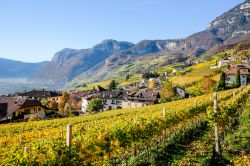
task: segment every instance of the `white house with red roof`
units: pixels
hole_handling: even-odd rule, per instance
[[[239,70],[240,76],[241,87],[242,86],[244,86],[250,83],[250,66],[245,64],[238,64],[234,65],[230,65],[230,68],[229,69],[225,71],[226,77],[227,75],[226,82],[226,83],[230,84],[234,84],[236,81],[236,76],[237,70]]]

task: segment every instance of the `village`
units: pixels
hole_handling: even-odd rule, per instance
[[[166,72],[159,74],[155,72],[145,72],[139,80],[126,86],[118,86],[119,83],[114,80],[110,82],[109,86],[105,88],[101,86],[97,85],[91,90],[74,90],[69,92],[40,90],[34,90],[21,93],[10,94],[6,96],[0,96],[0,123],[4,123],[36,120],[58,118],[83,115],[118,109],[142,107],[195,96],[190,92],[185,91],[188,86],[173,85],[169,79],[174,75],[182,73],[186,69],[174,68],[170,74]],[[223,90],[241,86],[247,86],[250,82],[250,65],[249,67],[250,58],[242,50],[240,54],[225,55],[218,60],[216,60],[216,64],[209,67],[209,70],[214,71],[219,71],[220,79],[217,83],[209,84],[209,89],[216,90]],[[192,62],[192,65],[201,64],[207,62],[204,60],[197,60]],[[195,84],[190,84],[189,86],[195,86]],[[203,79],[209,79],[207,76]]]

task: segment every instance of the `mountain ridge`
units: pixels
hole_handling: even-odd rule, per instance
[[[0,58],[0,78],[27,78],[31,76],[40,70],[49,63],[49,61],[45,61],[34,63],[18,61],[19,60],[13,60],[4,58]]]
[[[116,52],[127,49],[134,45],[133,43],[127,42],[122,42],[124,41],[119,42],[114,40],[105,40],[91,48],[85,49],[78,49],[80,50],[72,49],[64,49],[56,53],[52,60],[50,64],[48,64],[45,69],[39,72],[34,76],[31,78],[43,78],[57,82],[67,82],[68,80],[72,80],[75,76],[92,67],[97,63],[102,61],[104,60],[110,55]]]
[[[175,55],[176,58],[183,59],[193,56],[198,56],[203,54],[210,49],[225,44],[230,44],[242,41],[250,40],[250,5],[249,0],[247,0],[219,16],[209,23],[207,28],[204,30],[193,34],[185,38],[181,39],[153,40],[143,40],[135,44],[127,42],[127,47],[116,49],[113,47],[110,48],[108,43],[114,42],[116,40],[106,40],[90,49],[73,50],[62,50],[56,53],[50,64],[45,69],[33,77],[51,80],[57,82],[59,81],[66,82],[79,79],[90,80],[97,80],[93,77],[99,76],[97,78],[106,79],[113,75],[117,69],[118,70],[120,66],[130,62],[141,60],[144,60],[140,57],[154,56],[157,57],[162,55],[167,56]],[[97,47],[99,51],[97,54],[92,52]],[[56,72],[61,69],[65,71]],[[92,62],[89,65],[88,61]],[[95,73],[94,75],[90,73]],[[92,53],[85,53],[90,52]]]

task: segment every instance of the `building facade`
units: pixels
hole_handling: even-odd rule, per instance
[[[45,112],[46,108],[39,102],[40,101],[27,99],[12,97],[0,97],[0,121],[9,120],[23,120],[27,119],[32,115],[36,116],[37,118],[41,119],[45,118]]]
[[[241,86],[244,86],[250,83],[250,66],[243,64],[238,64],[236,65],[231,65],[229,69],[225,71],[226,77],[227,75],[226,82],[228,84],[234,84],[236,81],[236,75],[238,70],[240,75],[240,80]]]
[[[82,108],[81,113],[87,113],[87,108],[90,101],[95,98],[98,98],[102,100],[104,108],[99,111],[114,110],[112,109],[131,108],[141,107],[154,104],[158,103],[157,102],[160,97],[159,93],[152,90],[148,90],[132,91],[133,92],[125,91],[118,90],[116,91],[108,91],[97,93],[83,97],[82,100]]]

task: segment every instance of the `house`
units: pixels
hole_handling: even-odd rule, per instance
[[[47,91],[43,89],[41,90],[33,90],[28,92],[20,93],[18,96],[22,98],[31,99],[35,99],[40,101],[42,99],[47,99],[51,101],[54,101],[58,102],[60,100],[60,96],[62,96],[62,94],[58,92],[54,91]]]
[[[96,86],[95,86],[94,90],[98,92],[103,92],[108,91],[106,89],[98,85]]]
[[[173,73],[175,73],[180,70],[177,69],[173,69],[172,72]]]
[[[239,70],[240,76],[240,80],[241,86],[244,86],[250,83],[250,66],[245,64],[237,64],[235,65],[230,65],[230,68],[229,69],[225,71],[226,77],[227,75],[226,82],[228,84],[234,84],[236,81],[236,76],[237,70]]]
[[[115,91],[104,91],[100,93],[96,92],[97,93],[90,94],[82,98],[82,107],[81,111],[82,113],[86,113],[87,112],[87,108],[89,103],[92,99],[97,98],[102,99],[102,100],[104,107],[101,111],[103,111],[115,109],[123,108],[122,105],[123,95],[123,91],[117,90]]]
[[[81,113],[85,114],[83,113],[87,113],[87,108],[90,101],[95,98],[99,98],[100,94],[101,93],[92,93],[94,94],[89,94],[83,97],[82,96],[82,100]]]
[[[232,61],[236,60],[239,56],[237,54],[231,55],[226,58],[229,59],[231,61]]]
[[[184,98],[188,98],[189,96],[188,92],[187,94],[186,91],[184,89],[178,86],[175,86],[174,88],[176,95],[181,97]]]
[[[0,121],[11,120],[24,120],[28,119],[32,114],[40,119],[43,119],[45,116],[45,112],[46,108],[37,100],[33,100],[21,98],[13,97],[0,97]]]
[[[212,66],[209,68],[213,70],[214,69],[222,68],[220,67],[226,66],[230,64],[230,59],[224,59],[219,61],[217,66]]]
[[[102,100],[104,107],[102,111],[110,110],[114,109],[127,108],[142,107],[147,105],[151,105],[157,103],[158,99],[160,97],[159,93],[152,90],[147,90],[131,91],[127,91],[118,90],[114,91],[111,91],[97,92],[86,96],[82,98],[82,108],[81,113],[86,113],[87,112],[87,108],[90,101],[95,98],[98,98]]]
[[[218,66],[211,66],[210,68],[211,70],[218,69],[220,67]]]
[[[250,63],[250,57],[243,57],[242,60],[243,63]]]
[[[132,108],[141,107],[149,105],[152,105],[158,103],[158,99],[160,98],[160,95],[158,91],[145,89],[143,90],[128,92],[126,92],[124,99],[124,101],[122,103],[123,108]]]
[[[218,63],[218,66],[219,68],[225,66],[229,65],[230,61],[229,59],[222,59],[224,60],[220,60]]]

